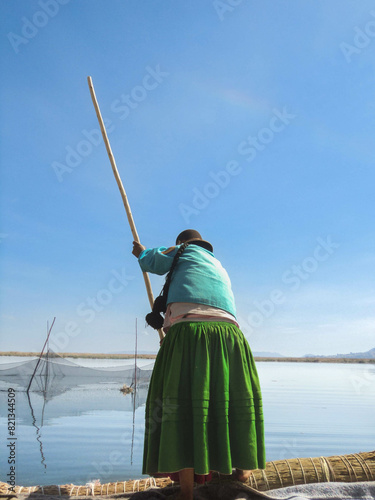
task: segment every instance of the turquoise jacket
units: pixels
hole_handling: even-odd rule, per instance
[[[195,244],[191,244],[184,251],[180,257],[173,273],[166,303],[179,302],[188,302],[208,305],[222,309],[236,317],[235,304],[229,276],[219,261],[215,258],[213,253]],[[163,247],[143,250],[138,259],[142,271],[162,275],[167,273],[170,269],[174,257],[179,246],[169,248]]]

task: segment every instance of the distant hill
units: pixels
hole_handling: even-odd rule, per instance
[[[355,353],[351,353],[347,354],[339,354],[327,356],[318,355],[310,354],[305,355],[304,357],[327,358],[334,358],[355,359],[375,359],[375,348],[373,348],[366,352]]]
[[[130,350],[128,351],[119,351],[108,353],[106,354],[111,354],[120,355],[124,354],[128,355],[132,354],[134,355],[135,350]],[[138,349],[137,354],[141,354],[148,355],[148,354],[153,355],[157,354],[157,351],[149,351],[143,350],[139,350]]]
[[[284,357],[284,355],[278,353],[272,352],[252,352],[253,356],[260,357],[270,357],[275,358]]]
[[[280,358],[285,357],[285,356],[279,353],[273,352],[252,352],[253,356],[259,357],[263,357]],[[129,355],[130,354],[134,354],[134,351],[118,351],[109,353],[108,354],[122,355],[123,354]],[[138,354],[142,354],[146,355],[150,354],[151,355],[157,354],[157,352],[153,351],[148,351],[140,350],[139,349]]]

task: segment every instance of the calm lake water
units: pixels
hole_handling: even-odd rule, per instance
[[[103,482],[141,478],[144,425],[144,406],[147,393],[147,385],[142,385],[137,391],[135,398],[133,394],[123,395],[119,389],[123,386],[120,382],[89,383],[73,386],[67,377],[63,390],[45,401],[41,394],[30,392],[30,403],[27,397],[25,388],[0,379],[0,479],[5,482],[9,471],[8,458],[7,390],[14,385],[16,392],[16,481],[17,485],[82,484],[98,478]],[[373,450],[375,440],[375,365],[354,364],[290,363],[258,362],[257,365],[262,387],[264,404],[267,460],[298,457],[346,454]],[[124,360],[85,360],[73,361],[86,366],[105,367],[125,364]],[[0,358],[0,363],[9,362],[10,358]],[[140,364],[149,364],[151,360],[140,360]]]

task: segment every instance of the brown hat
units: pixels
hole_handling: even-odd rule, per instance
[[[202,247],[211,252],[213,252],[213,246],[208,242],[202,239],[202,238],[199,232],[195,230],[191,229],[187,229],[187,230],[182,231],[178,236],[176,240],[176,245],[179,244],[187,242],[196,244],[197,245]]]

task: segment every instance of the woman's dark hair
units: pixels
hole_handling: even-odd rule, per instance
[[[165,283],[159,296],[155,299],[151,313],[147,314],[145,318],[148,325],[155,329],[161,329],[164,322],[164,318],[161,313],[165,313],[167,308],[167,298],[172,275],[177,264],[179,258],[189,244],[188,242],[182,244],[175,255],[170,269],[166,277]]]

